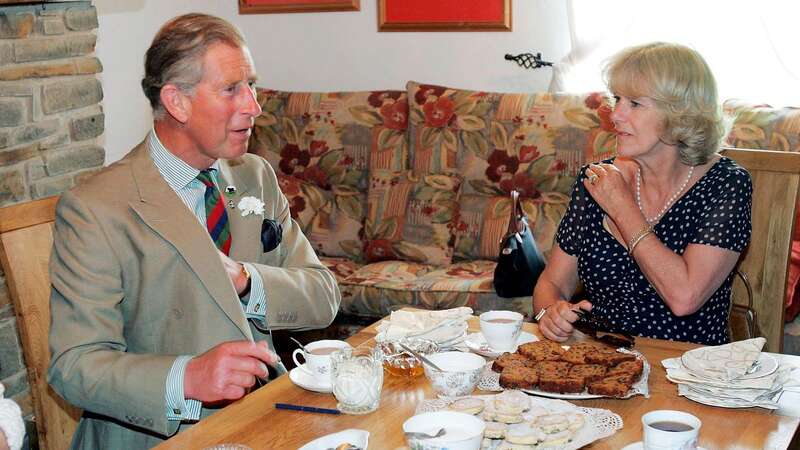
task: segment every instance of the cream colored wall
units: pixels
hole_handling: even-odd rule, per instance
[[[169,18],[179,14],[195,11],[218,15],[235,23],[243,30],[249,42],[260,78],[258,85],[277,89],[325,91],[338,90],[402,89],[408,80],[493,91],[527,91],[546,90],[550,79],[550,69],[525,70],[503,59],[504,54],[539,50],[547,60],[557,61],[567,53],[569,44],[566,3],[562,0],[513,0],[513,32],[377,32],[377,0],[361,0],[361,10],[356,12],[238,15],[237,0],[94,0],[100,23],[96,53],[105,67],[102,76],[106,130],[104,134],[107,164],[117,160],[142,139],[151,126],[149,107],[140,89],[143,55],[158,27]]]

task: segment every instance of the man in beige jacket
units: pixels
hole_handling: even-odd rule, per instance
[[[258,381],[269,377],[268,365],[274,367],[273,375],[286,372],[273,350],[269,330],[320,328],[331,323],[339,307],[340,295],[332,274],[321,264],[290,214],[289,206],[268,163],[246,151],[252,124],[261,111],[253,88],[256,77],[252,59],[241,33],[225,20],[197,13],[171,19],[157,34],[146,55],[143,88],[154,110],[154,127],[143,142],[122,159],[62,196],[57,208],[51,268],[52,285],[50,347],[53,354],[47,380],[69,402],[85,410],[71,447],[91,449],[148,449],[230,401],[242,397]]]

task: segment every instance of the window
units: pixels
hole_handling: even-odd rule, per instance
[[[654,41],[676,42],[692,47],[704,56],[716,77],[721,101],[734,98],[760,103],[767,103],[774,107],[791,106],[800,107],[800,53],[797,49],[797,22],[800,15],[800,2],[792,0],[763,0],[759,2],[739,0],[720,2],[689,0],[612,0],[604,2],[593,0],[570,0],[568,6],[572,46],[572,50],[554,69],[550,90],[575,92],[606,89],[600,74],[604,61],[617,51],[627,46]]]

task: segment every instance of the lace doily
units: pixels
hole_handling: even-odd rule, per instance
[[[564,445],[547,448],[555,450],[569,450],[578,449],[600,439],[611,436],[623,427],[623,421],[620,416],[606,409],[581,407],[562,400],[549,399],[530,396],[531,407],[536,406],[547,411],[548,414],[554,413],[579,412],[584,415],[585,422],[582,428],[577,431],[572,441]],[[417,406],[415,414],[442,410],[447,408],[449,404],[460,398],[425,399]],[[493,401],[496,395],[482,395],[469,397],[481,399],[485,402]],[[496,449],[504,439],[492,439],[492,445],[488,447],[489,450]],[[535,416],[526,412],[522,415],[527,421],[531,421]]]
[[[649,394],[648,379],[651,368],[648,362],[640,352],[621,348],[617,351],[624,353],[632,354],[643,361],[643,371],[640,378],[622,398],[628,398],[637,395],[643,395],[645,398],[649,398]],[[491,370],[492,364],[487,364],[484,368],[477,385],[478,389],[491,392],[499,392],[504,390],[499,384],[499,378],[500,374]],[[562,394],[546,392],[542,392],[537,390],[522,390],[525,392],[544,396],[552,398],[573,399],[577,399],[596,398],[601,396],[591,395],[586,392],[575,394]]]

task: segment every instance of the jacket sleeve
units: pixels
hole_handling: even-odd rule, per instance
[[[164,435],[172,434],[177,430],[178,422],[168,422],[165,415],[165,379],[176,357],[151,353],[128,353],[125,336],[125,320],[120,307],[125,300],[120,264],[108,237],[93,211],[74,193],[68,191],[62,197],[57,207],[54,229],[54,244],[50,260],[51,294],[51,324],[49,340],[51,358],[47,380],[63,398],[77,407]]]

